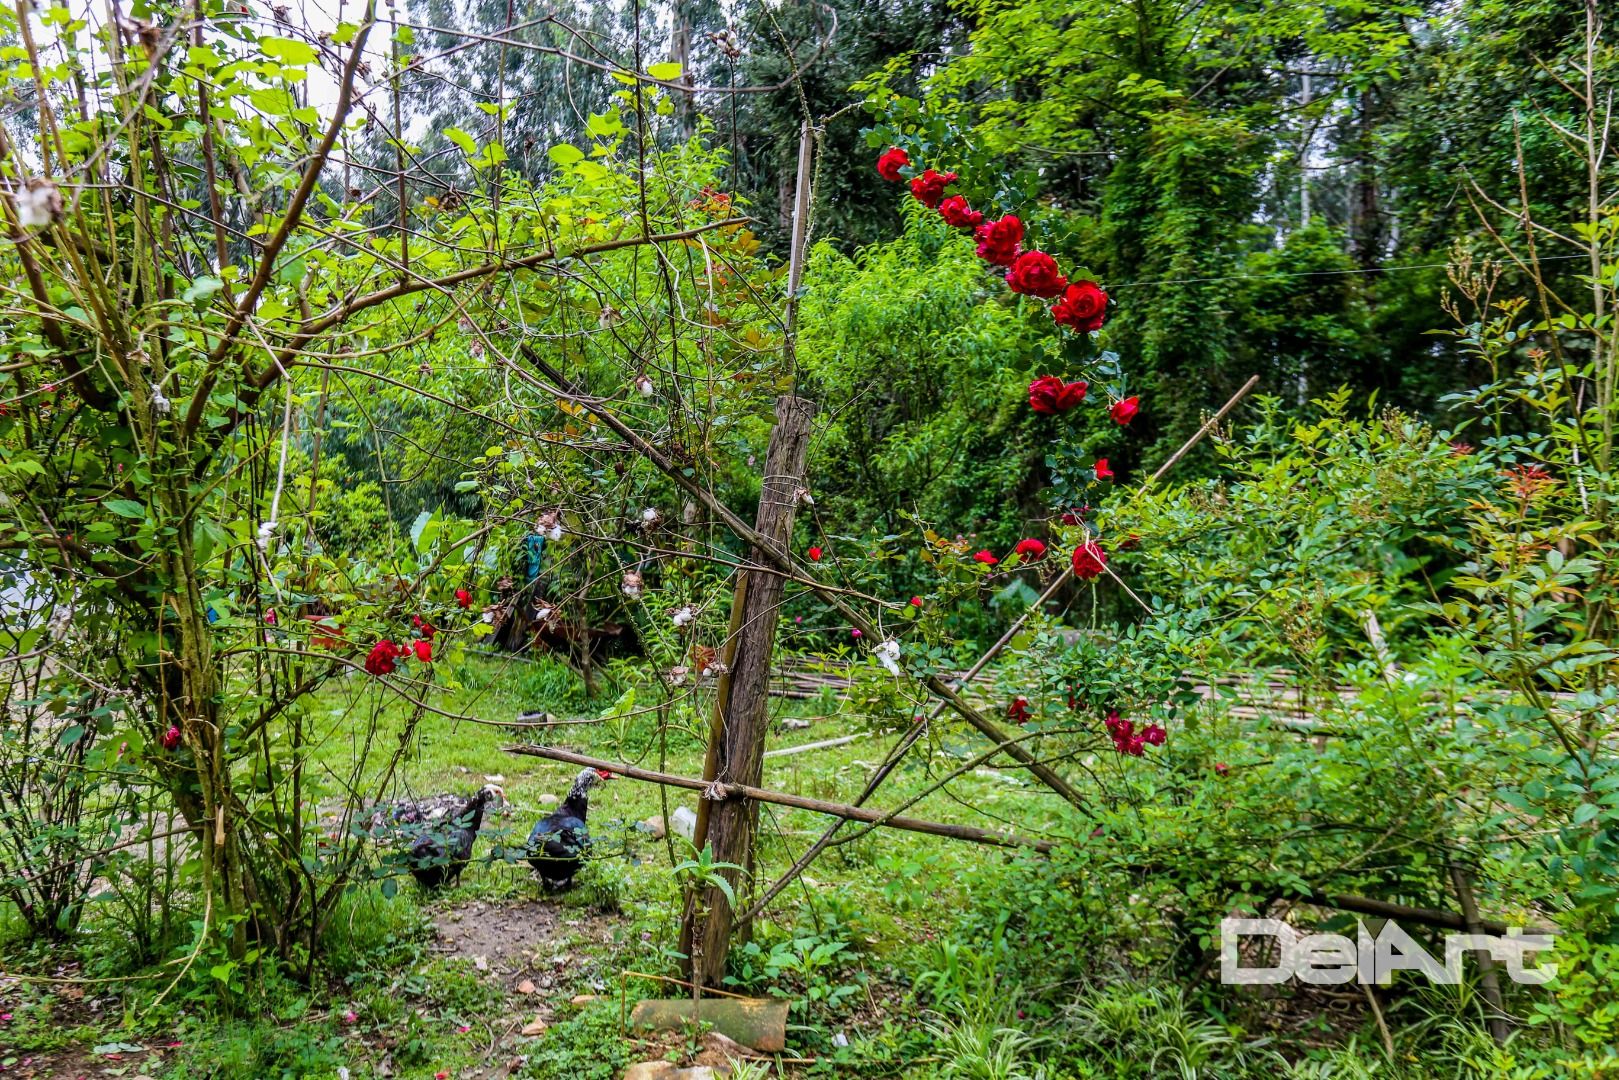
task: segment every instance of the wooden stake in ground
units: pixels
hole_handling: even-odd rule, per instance
[[[759,787],[769,718],[769,679],[777,619],[785,585],[781,575],[753,569],[740,571],[736,586],[731,668],[725,673],[716,743],[711,743],[707,779],[717,785]],[[807,399],[785,396],[777,400],[776,421],[768,449],[755,528],[757,546],[749,560],[760,567],[787,553],[804,469],[815,406]],[[681,945],[692,981],[709,985],[721,984],[734,915],[726,890],[710,884],[686,910],[682,923]],[[750,868],[759,810],[754,801],[734,796],[710,801],[706,822],[694,842],[711,850],[713,861]],[[737,869],[721,870],[735,891],[742,885]]]

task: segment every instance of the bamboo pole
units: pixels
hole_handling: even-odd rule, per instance
[[[1052,842],[974,827],[903,817],[889,817],[884,812],[741,784],[707,783],[700,779],[663,773],[592,757],[557,748],[531,745],[504,746],[505,752],[557,761],[603,770],[631,779],[716,795],[719,801],[747,799],[914,832],[1001,847],[1029,848],[1048,854],[1055,846]]]

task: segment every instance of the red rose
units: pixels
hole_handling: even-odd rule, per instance
[[[999,561],[997,557],[987,550],[981,550],[972,556],[973,560],[988,566],[996,565]]]
[[[1046,546],[1042,541],[1032,538],[1027,538],[1018,542],[1014,549],[1014,553],[1024,557],[1028,561],[1038,560],[1045,554]]]
[[[981,224],[984,219],[982,212],[971,209],[965,197],[960,195],[953,195],[943,200],[939,207],[940,216],[949,226],[971,228]]]
[[[1114,479],[1114,473],[1109,466],[1107,458],[1100,458],[1095,462],[1094,469],[1095,477],[1097,481],[1109,481]]]
[[[896,182],[903,179],[900,172],[902,168],[910,164],[909,156],[905,150],[895,147],[891,147],[878,158],[876,170],[883,179]]]
[[[1110,407],[1109,413],[1112,419],[1121,426],[1127,426],[1139,412],[1139,397],[1132,396],[1115,403]]]
[[[1225,762],[1215,763],[1213,768],[1216,774],[1222,777],[1226,776],[1229,771],[1229,767]]]
[[[1028,721],[1030,714],[1028,701],[1025,697],[1019,696],[1013,699],[1007,709],[1006,715],[1010,721],[1021,725]]]
[[[1107,295],[1095,282],[1084,280],[1069,284],[1062,297],[1052,308],[1053,319],[1059,324],[1069,326],[1079,332],[1086,333],[1100,329],[1105,319]]]
[[[1088,389],[1088,383],[1082,380],[1066,383],[1058,396],[1057,403],[1059,411],[1066,412],[1078,406],[1085,399]]]
[[[1040,376],[1029,385],[1029,403],[1034,412],[1044,415],[1053,415],[1066,412],[1076,407],[1083,401],[1088,390],[1088,385],[1084,380],[1066,383],[1054,376]]]
[[[171,751],[175,749],[181,740],[181,731],[177,726],[171,725],[166,731],[162,738],[162,745],[165,750]]]
[[[1024,234],[1023,224],[1019,218],[1013,215],[1008,215],[998,220],[985,222],[977,227],[976,234],[978,240],[977,255],[993,265],[1010,266],[1017,257]]]
[[[1144,740],[1148,745],[1158,746],[1163,744],[1167,734],[1164,728],[1155,723],[1147,725],[1142,734]]]
[[[1028,398],[1031,409],[1040,415],[1053,415],[1058,414],[1057,401],[1063,389],[1063,381],[1059,378],[1047,375],[1039,377],[1030,383],[1028,389]]]
[[[807,554],[812,562],[819,562],[823,553],[823,549],[817,546],[811,546],[808,550]]]
[[[402,650],[389,639],[383,639],[374,646],[368,655],[364,665],[366,671],[375,676],[382,676],[392,673],[395,668],[395,660],[402,654]]]
[[[465,609],[470,607],[472,600],[472,595],[467,589],[457,589],[454,593],[455,600],[460,608]]]
[[[909,602],[912,607],[919,608],[923,606],[923,599],[919,596],[913,596]]]
[[[913,196],[929,208],[937,209],[944,197],[945,188],[958,178],[955,172],[941,174],[930,168],[910,182]]]
[[[1088,540],[1075,549],[1072,558],[1072,567],[1075,577],[1081,580],[1090,580],[1096,578],[1103,572],[1107,559],[1104,549],[1098,543]]]
[[[1068,280],[1061,274],[1054,259],[1046,253],[1038,251],[1027,251],[1017,256],[1005,278],[1009,286],[1014,292],[1044,298],[1054,297],[1062,293]]]
[[[432,660],[432,646],[430,640],[418,640],[413,643],[413,649],[417,659],[425,663],[430,663]]]

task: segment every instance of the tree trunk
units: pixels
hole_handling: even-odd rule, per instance
[[[760,785],[769,713],[768,681],[779,607],[784,588],[784,578],[774,573],[751,569],[740,572],[736,588],[739,617],[735,622],[734,656],[717,705],[720,720],[710,746],[711,778],[723,784]],[[768,449],[756,523],[761,539],[783,551],[793,527],[798,490],[801,486],[814,405],[807,400],[786,395],[777,401],[777,420]],[[692,981],[717,986],[723,979],[734,913],[724,890],[712,885],[699,885],[698,903],[688,903],[682,925],[681,946]],[[750,867],[758,816],[758,804],[740,797],[712,803],[696,843],[711,847],[714,862]],[[720,870],[734,890],[739,890],[741,874],[734,868]],[[750,552],[750,563],[761,566],[768,563],[763,551]]]

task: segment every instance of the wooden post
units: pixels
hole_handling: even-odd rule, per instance
[[[759,786],[769,718],[769,676],[779,608],[785,585],[781,575],[752,569],[740,571],[736,587],[736,633],[731,643],[732,660],[725,675],[716,744],[710,746],[711,780],[723,785]],[[776,422],[768,448],[755,527],[759,544],[773,547],[778,558],[787,552],[806,460],[814,404],[806,399],[785,395],[777,400]],[[681,944],[692,981],[716,987],[723,979],[734,914],[725,890],[707,885],[695,904],[688,904],[682,923]],[[735,796],[710,803],[704,838],[716,862],[750,866],[759,810],[756,802]],[[755,548],[750,554],[750,563],[769,566],[772,554]],[[737,870],[721,870],[735,891],[740,884]]]

